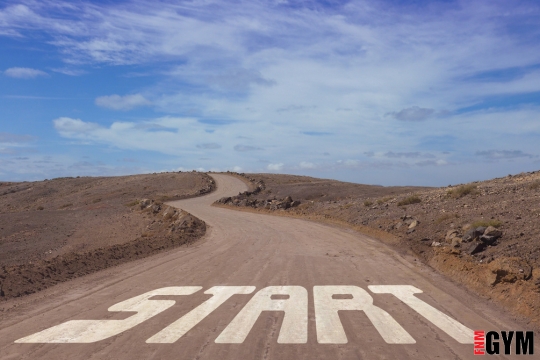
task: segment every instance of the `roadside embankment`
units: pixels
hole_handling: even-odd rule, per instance
[[[206,226],[204,222],[183,211],[164,205],[164,201],[183,199],[209,193],[215,189],[215,182],[207,174],[191,172],[187,173],[164,173],[118,177],[82,178],[63,178],[38,182],[0,183],[0,300],[31,294],[56,284],[87,274],[194,242],[205,234]]]

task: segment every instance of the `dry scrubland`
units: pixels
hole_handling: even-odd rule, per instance
[[[354,228],[386,243],[403,253],[410,254],[470,289],[509,309],[537,329],[540,323],[540,171],[485,181],[443,188],[370,186],[299,176],[263,174],[234,174],[249,183],[251,191],[218,201],[219,205],[238,209],[305,218]],[[215,189],[214,181],[205,173],[167,173],[105,178],[62,178],[38,182],[0,183],[0,300],[23,296],[76,277],[193,242],[205,234],[206,224],[191,215],[168,207],[162,202],[201,195]]]
[[[260,174],[237,174],[250,184],[251,191],[235,197],[221,199],[217,205],[304,218],[352,227],[392,246],[402,253],[410,254],[473,291],[507,308],[535,328],[540,328],[540,170],[486,181],[440,188],[388,187],[363,185],[299,176]]]
[[[192,242],[205,234],[205,223],[185,213],[168,208],[162,202],[197,196],[214,190],[213,180],[205,173],[167,173],[114,177],[92,177],[60,178],[36,182],[0,183],[0,301],[32,293],[66,280]]]

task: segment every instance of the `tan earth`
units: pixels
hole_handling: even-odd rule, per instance
[[[540,329],[540,170],[484,181],[438,188],[386,187],[365,185],[299,176],[276,174],[262,174],[236,175],[250,184],[252,194],[233,197],[226,205],[239,209],[303,218],[355,229],[381,240],[400,253],[409,254],[478,294],[504,307],[525,323],[529,330]],[[284,198],[295,201],[288,207]],[[486,236],[479,232],[479,228],[486,232]],[[263,191],[254,191],[259,186]]]
[[[246,184],[237,178],[216,174],[217,190],[205,196],[170,203],[205,221],[208,227],[206,236],[192,246],[183,247],[124,264],[69,281],[25,297],[4,301],[0,330],[0,353],[3,359],[358,359],[459,359],[473,358],[472,337],[468,344],[461,344],[449,335],[449,327],[439,327],[393,295],[378,293],[367,287],[377,285],[411,285],[423,291],[413,296],[441,320],[441,312],[447,324],[457,322],[472,330],[499,330],[524,329],[524,325],[513,320],[496,306],[454,284],[411,257],[400,254],[383,243],[355,231],[299,219],[236,211],[209,206],[221,197],[234,195],[247,189]],[[57,325],[76,320],[110,320],[135,319],[140,313],[107,311],[111,306],[153,290],[174,287],[199,286],[203,289],[188,296],[161,295],[143,303],[154,309],[166,299],[175,301],[173,305],[147,320],[118,334],[93,343],[47,343],[15,342]],[[301,326],[303,319],[302,306],[289,308],[285,314],[281,311],[263,311],[251,328],[242,325],[236,329],[240,333],[249,331],[242,343],[215,342],[239,313],[245,314],[246,304],[258,304],[258,291],[269,286],[295,286],[301,295],[284,296],[285,288],[279,288],[267,300],[276,308],[290,304],[299,304],[296,299],[303,299],[301,287],[307,290],[307,337],[305,343],[280,343],[281,332],[285,341],[303,334],[283,330],[286,319],[289,327]],[[366,302],[372,296],[375,307],[367,305],[366,311],[339,311],[339,317],[348,341],[342,344],[320,343],[318,336],[329,330],[331,337],[339,325],[318,321],[331,313],[314,310],[314,286],[355,286]],[[176,341],[169,343],[146,343],[213,295],[203,293],[214,286],[256,286],[253,294],[233,295]],[[399,337],[384,330],[379,332],[374,325],[388,327],[391,320],[379,314],[384,310],[413,339],[414,343],[388,343],[388,339]],[[343,294],[325,298],[328,303],[351,303],[348,289]],[[83,326],[63,333],[64,341],[87,329]]]
[[[187,173],[166,173],[111,177],[92,177],[60,178],[36,182],[0,183],[0,301],[33,293],[67,280],[192,242],[204,234],[205,224],[182,213],[168,213],[163,201],[192,197],[212,191],[215,187],[212,180],[207,174],[191,172]],[[142,209],[139,202],[146,197],[149,201],[148,206]]]

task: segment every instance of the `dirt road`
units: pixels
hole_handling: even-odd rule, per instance
[[[302,220],[234,211],[209,206],[217,199],[247,189],[239,179],[223,175],[214,175],[218,190],[206,196],[170,203],[204,220],[210,227],[206,237],[194,246],[182,248],[68,282],[21,300],[6,302],[0,320],[0,358],[5,359],[378,359],[442,359],[473,358],[472,330],[525,330],[485,301],[471,295],[422,266],[402,257],[379,242],[354,232]]]

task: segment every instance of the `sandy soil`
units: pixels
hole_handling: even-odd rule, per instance
[[[295,218],[264,215],[209,206],[221,197],[234,195],[247,187],[238,180],[224,175],[215,175],[218,189],[206,196],[168,203],[190,213],[207,223],[210,230],[203,239],[188,247],[181,247],[63,283],[38,293],[0,303],[0,345],[2,359],[310,359],[473,359],[472,330],[461,343],[449,335],[450,328],[436,325],[394,295],[374,292],[372,285],[410,285],[422,290],[415,297],[470,329],[523,329],[524,325],[509,318],[499,308],[451,283],[423,264],[400,254],[383,243],[352,230]],[[116,320],[121,323],[140,316],[131,311],[109,311],[111,306],[156,289],[197,285],[201,289],[191,295],[170,294],[152,297],[149,307],[155,309],[158,304],[170,303],[170,307],[138,325],[100,341],[88,343],[15,343],[20,339],[57,325],[76,320]],[[377,329],[364,310],[339,310],[339,319],[335,324],[318,321],[317,317],[327,313],[317,311],[314,305],[314,287],[322,285],[339,286],[353,286],[377,307],[386,312],[414,339],[414,343],[388,343],[381,334],[395,336],[384,328]],[[250,303],[259,303],[258,292],[273,285],[273,305],[299,303],[283,294],[282,285],[305,288],[305,305],[289,308],[285,311],[269,311],[266,304],[253,323],[242,321],[233,335],[242,332],[248,335],[241,343],[220,342],[216,341]],[[189,323],[191,327],[182,337],[170,328],[179,319],[193,318],[187,314],[199,313],[200,306],[218,301],[210,289],[224,286],[252,286],[252,293],[233,295],[199,321]],[[317,338],[322,329],[335,330],[342,327],[347,339],[346,343],[320,343]],[[278,340],[285,332],[284,328],[292,315],[297,319],[298,331],[288,332],[283,344]],[[165,343],[147,343],[162,331],[175,336],[172,341]],[[305,333],[304,341],[292,343],[290,337]],[[86,328],[77,326],[69,329],[76,334]],[[350,298],[344,289],[340,302]],[[519,358],[503,355],[499,358]]]
[[[540,323],[540,170],[486,181],[441,188],[390,188],[344,183],[289,175],[267,174],[240,174],[250,185],[251,192],[258,187],[262,189],[248,196],[236,196],[225,205],[263,212],[305,218],[354,228],[389,244],[402,253],[412,254],[420,260],[479,294],[502,305],[537,329]],[[475,229],[492,225],[503,235],[484,243],[477,234],[471,239],[466,235]],[[300,203],[285,209],[282,205],[287,196]],[[408,199],[409,205],[400,205]]]
[[[104,177],[62,178],[38,182],[0,183],[0,300],[24,295],[38,291],[60,282],[124,262],[147,256],[172,247],[191,242],[204,234],[204,223],[183,213],[171,214],[165,219],[162,214],[167,210],[162,201],[186,198],[210,192],[214,189],[213,180],[203,173],[162,173],[156,174],[116,177]],[[152,199],[157,211],[149,209],[142,211],[139,201],[144,198]],[[183,229],[177,226],[174,232],[169,231],[179,219],[184,220]]]

